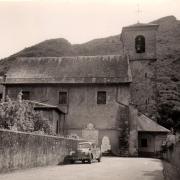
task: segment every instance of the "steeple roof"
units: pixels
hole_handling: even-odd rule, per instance
[[[133,29],[136,28],[134,29],[139,28],[137,29],[142,28],[158,28],[159,25],[158,24],[150,23],[138,23],[128,26],[123,27],[123,29]]]

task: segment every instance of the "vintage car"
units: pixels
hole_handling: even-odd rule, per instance
[[[75,151],[71,151],[69,157],[70,162],[73,163],[76,161],[82,161],[82,163],[85,163],[87,161],[89,163],[90,163],[94,160],[97,160],[99,163],[101,160],[101,152],[100,148],[96,146],[96,144],[92,142],[87,141],[85,142],[79,142],[77,148],[77,150]]]

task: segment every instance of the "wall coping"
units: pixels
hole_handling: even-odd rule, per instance
[[[5,129],[0,128],[0,132],[7,132],[19,134],[31,135],[35,136],[39,136],[52,138],[61,139],[65,139],[77,141],[82,140],[80,139],[76,139],[65,137],[56,136],[43,134],[38,134],[27,132],[17,131]]]

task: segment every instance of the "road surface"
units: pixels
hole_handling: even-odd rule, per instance
[[[107,157],[103,157],[102,162],[98,163],[99,162],[94,162],[91,164],[83,164],[79,163],[67,165],[54,166],[34,168],[25,170],[21,170],[14,172],[0,175],[0,180],[164,180],[163,174],[162,170],[163,170],[161,161],[156,159],[140,158],[129,158]]]

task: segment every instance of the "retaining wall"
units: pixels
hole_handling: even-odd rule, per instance
[[[166,154],[165,152],[163,158],[169,162],[173,165],[176,166],[177,169],[180,170],[180,142],[177,142],[175,146],[174,147],[173,151],[167,150]]]
[[[17,169],[28,168],[40,166],[53,165],[61,164],[64,160],[64,158],[71,150],[75,150],[77,146],[77,140],[62,138],[54,136],[40,135],[33,134],[29,133],[17,132],[6,130],[0,130],[0,173],[11,171]]]

